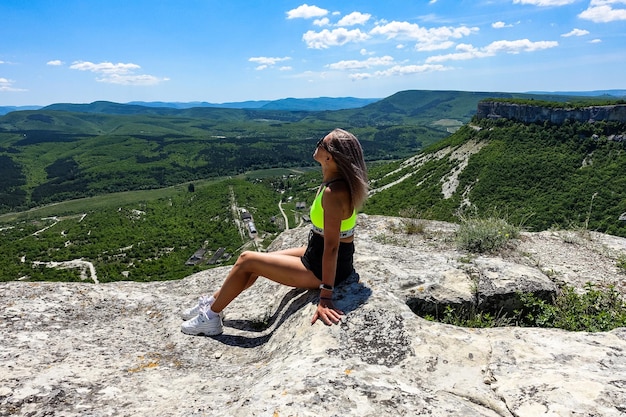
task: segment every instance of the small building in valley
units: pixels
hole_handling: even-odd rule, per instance
[[[203,261],[206,250],[202,248],[199,248],[185,263],[185,265],[189,266],[193,266],[198,264]]]

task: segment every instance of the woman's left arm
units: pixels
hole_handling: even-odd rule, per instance
[[[338,252],[340,241],[340,230],[344,209],[344,203],[345,193],[338,190],[334,191],[328,186],[323,192],[322,201],[322,205],[324,209],[324,248],[322,260],[322,284],[329,288],[334,288]],[[343,312],[334,307],[333,300],[333,289],[320,289],[320,298],[317,309],[312,321],[313,324],[318,318],[328,325],[339,322]]]

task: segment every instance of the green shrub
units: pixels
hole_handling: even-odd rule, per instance
[[[459,249],[475,253],[484,253],[495,252],[505,247],[510,240],[519,237],[520,228],[512,225],[502,218],[494,217],[481,218],[475,217],[462,217],[459,229],[456,234],[457,245]]]
[[[596,288],[593,284],[587,283],[584,293],[579,294],[573,287],[563,287],[561,294],[557,296],[552,304],[546,302],[537,298],[531,294],[520,294],[524,307],[519,313],[518,321],[521,326],[534,327],[558,328],[571,331],[608,331],[618,327],[626,326],[626,305],[620,293],[612,286],[604,290]]]
[[[455,308],[449,305],[445,307],[442,313],[437,317],[430,315],[424,317],[425,319],[464,327],[481,328],[508,326],[555,328],[571,331],[585,331],[592,332],[609,331],[618,327],[626,327],[626,304],[620,293],[612,286],[605,289],[599,289],[589,282],[585,287],[585,291],[580,294],[572,287],[563,287],[560,294],[551,302],[542,299],[531,293],[519,293],[518,296],[523,307],[509,317],[501,312],[496,314],[479,310],[475,308]]]

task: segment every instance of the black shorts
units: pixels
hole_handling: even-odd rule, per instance
[[[303,264],[308,270],[312,271],[321,282],[322,278],[322,260],[324,248],[324,237],[312,231],[310,231],[308,245],[304,254],[301,258]],[[334,285],[337,285],[346,280],[354,271],[353,265],[354,243],[340,242],[338,252],[336,272]]]

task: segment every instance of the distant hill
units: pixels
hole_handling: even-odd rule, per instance
[[[196,107],[210,107],[233,108],[260,108],[271,101],[265,100],[263,101],[250,101],[227,103],[218,103],[200,102],[196,101],[192,102],[165,102],[157,101],[153,102],[135,101],[125,103],[129,105],[137,105],[147,107],[164,107],[178,109],[186,109]]]
[[[142,102],[138,101],[126,103],[132,105],[139,105],[149,107],[166,107],[180,109],[184,109],[196,107],[208,107],[225,108],[248,109],[283,110],[296,111],[319,111],[336,110],[358,108],[380,100],[380,98],[365,98],[343,97],[338,98],[324,97],[317,98],[287,98],[275,100],[266,100],[220,103],[198,102],[179,103],[181,102]]]
[[[345,97],[341,98],[321,97],[320,98],[304,99],[288,98],[272,101],[263,105],[261,109],[272,110],[319,111],[328,111],[348,109],[360,108],[372,103],[380,101],[380,98],[361,98]]]
[[[530,92],[527,94],[553,95],[580,96],[583,97],[589,97],[608,96],[620,98],[626,97],[626,90],[622,89],[615,89],[613,90],[605,90],[583,91],[557,92],[550,92],[540,91]]]
[[[58,103],[41,108],[43,110],[65,111],[91,113],[122,114],[186,115],[193,114],[218,114],[214,111],[225,110],[239,110],[244,114],[256,114],[243,112],[258,111],[317,112],[360,108],[379,101],[381,99],[333,98],[299,99],[288,98],[274,101],[262,101],[218,104],[202,103],[169,103],[159,102],[151,103],[135,102],[126,104],[103,101],[98,101],[86,104]]]
[[[300,111],[328,111],[358,108],[380,100],[380,98],[325,97],[317,98],[287,98],[275,100],[263,100],[219,103],[201,102],[166,102],[158,101],[152,102],[136,101],[125,103],[115,103],[103,101],[98,101],[88,104],[58,103],[46,106],[0,106],[0,116],[15,111],[46,109],[51,110],[80,111],[98,112],[103,111],[102,107],[98,108],[98,103],[118,104],[122,106],[128,106],[125,113],[121,111],[113,112],[115,114],[127,114],[139,112],[135,106],[142,107],[164,109],[218,108],[231,109],[254,109]],[[155,114],[165,114],[160,111]],[[110,112],[110,110],[102,112]]]
[[[0,116],[4,115],[10,112],[16,111],[31,110],[36,110],[41,108],[43,106],[0,106]]]
[[[185,102],[173,102],[155,101],[151,102],[135,101],[120,104],[124,105],[159,108],[182,109],[188,109],[196,107],[224,108],[233,109],[256,109],[279,110],[308,111],[328,111],[359,108],[381,100],[381,98],[328,97],[320,97],[316,98],[288,98],[273,100],[252,100],[237,102],[214,103],[201,101]],[[560,101],[559,96],[586,97],[601,96],[626,97],[626,90],[613,90],[578,91],[564,92],[543,92],[539,91],[523,93],[486,93],[491,97],[495,97],[494,94],[501,94],[519,96],[540,95]],[[14,111],[35,110],[45,107],[49,109],[61,109],[54,104],[49,106],[0,106],[0,116]],[[78,104],[84,106],[87,104]]]
[[[189,105],[167,106],[167,102],[157,106],[146,103],[144,107],[161,107],[172,109],[189,109],[195,107],[252,110],[277,110],[311,112],[336,111],[329,118],[360,120],[365,117],[376,123],[415,123],[417,119],[433,121],[450,118],[467,122],[475,112],[478,101],[488,98],[525,98],[549,101],[565,101],[575,99],[577,95],[553,94],[535,94],[496,92],[472,92],[448,90],[405,90],[382,99],[336,98],[324,97],[308,99],[287,98],[273,101],[253,101],[217,104],[207,103],[195,103],[201,105],[195,106]],[[107,110],[95,102],[90,105],[53,105],[46,108],[52,110],[89,111],[118,114],[131,113],[150,113],[150,110],[136,108],[131,106],[125,110],[114,103]],[[164,110],[158,114],[185,114]],[[128,105],[140,104],[139,101]],[[82,110],[77,106],[83,106]]]

